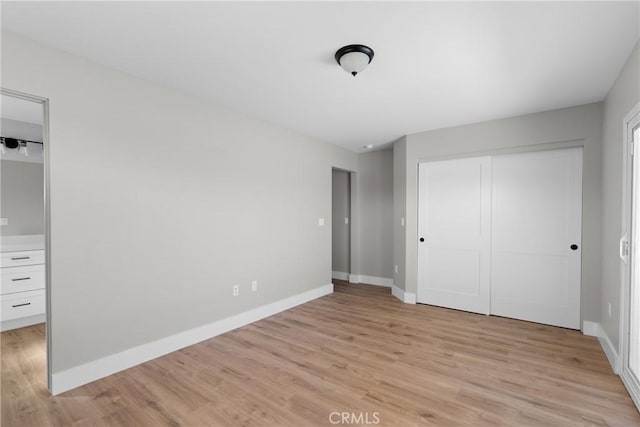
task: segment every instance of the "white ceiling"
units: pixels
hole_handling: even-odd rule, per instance
[[[0,118],[9,119],[39,125],[43,125],[43,109],[42,104],[13,97],[4,95],[0,95]]]
[[[325,141],[360,152],[365,144],[380,146],[409,133],[599,101],[604,98],[640,35],[639,2],[475,2],[471,3],[323,2],[237,3],[221,2],[2,2],[2,28],[136,75],[215,100],[223,104]],[[334,50],[351,43],[364,43],[375,49],[375,58],[369,67],[355,78],[344,72],[334,61]]]

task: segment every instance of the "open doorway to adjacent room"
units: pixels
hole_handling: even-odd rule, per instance
[[[332,222],[332,279],[348,281],[351,273],[351,183],[351,172],[333,168],[332,173]]]
[[[24,365],[17,362],[28,360],[34,386],[48,387],[49,381],[47,361],[50,335],[48,331],[48,262],[49,256],[47,232],[47,174],[45,148],[47,141],[47,112],[46,100],[2,89],[0,97],[0,256],[0,275],[0,329],[2,333],[2,378],[8,374],[4,369],[18,369]],[[3,382],[3,392],[12,392],[4,389],[8,385]]]

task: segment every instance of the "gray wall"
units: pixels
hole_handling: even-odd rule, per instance
[[[2,130],[2,136],[28,140],[42,142],[43,134],[42,126],[37,124],[4,118],[0,118],[0,126]]]
[[[0,235],[19,235],[44,234],[44,188],[43,163],[34,163],[0,160],[0,217],[8,218],[8,225],[0,227]]]
[[[350,240],[351,236],[350,223],[350,184],[349,173],[344,171],[333,170],[332,175],[332,270],[337,272],[350,273]],[[349,224],[345,224],[345,218],[349,218]]]
[[[359,179],[357,189],[359,212],[358,242],[359,268],[357,273],[363,275],[386,278],[393,278],[393,150],[388,150],[363,153],[358,156],[358,174]]]
[[[8,33],[2,33],[2,87],[48,98],[50,102],[51,289],[52,369],[54,373],[182,331],[200,326],[331,282],[331,167],[357,171],[357,154],[229,110],[208,101],[140,79]],[[249,292],[250,280],[259,280],[259,291]],[[240,296],[232,297],[232,285],[240,284]],[[326,218],[326,227],[318,227],[318,218]]]
[[[602,135],[601,131],[602,117],[602,103],[587,105],[468,125],[408,135],[406,145],[406,209],[405,251],[406,275],[404,283],[396,284],[409,292],[417,292],[417,171],[419,162],[439,159],[465,157],[483,153],[500,153],[584,145],[583,204],[582,315],[584,320],[600,321],[601,238],[602,214],[601,167]],[[401,260],[402,254],[397,252],[394,257]]]
[[[621,266],[618,247],[621,234],[622,196],[622,165],[623,119],[640,100],[640,48],[637,44],[607,96],[604,103],[603,138],[602,163],[603,169],[603,217],[602,226],[603,230],[602,259],[602,305],[601,309],[602,325],[616,350],[619,345],[619,334],[621,310],[620,308]],[[608,306],[610,302],[612,307],[612,315],[608,316]]]

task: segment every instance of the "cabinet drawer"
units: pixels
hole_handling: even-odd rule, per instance
[[[44,264],[45,261],[44,256],[44,250],[36,250],[32,251],[6,252],[1,253],[0,260],[0,267],[14,267],[18,266],[31,265]]]
[[[45,312],[45,294],[44,290],[21,292],[13,294],[9,294],[0,296],[0,306],[1,310],[0,317],[1,321],[10,320],[42,314]]]
[[[0,272],[0,294],[5,294],[35,290],[44,289],[45,285],[44,265],[35,265],[31,266],[15,267],[2,268]]]

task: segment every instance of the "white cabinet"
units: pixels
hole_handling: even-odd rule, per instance
[[[34,238],[39,236],[13,236],[2,238],[2,252],[0,252],[0,330],[3,331],[45,322],[45,257],[42,239]]]
[[[45,296],[44,289],[41,290],[22,292],[10,294],[2,295],[1,299],[2,321],[14,320],[19,319],[42,315],[45,313]],[[40,322],[34,322],[33,324],[42,323]]]
[[[29,265],[44,265],[44,250],[31,250],[29,251],[2,252],[0,256],[0,267],[15,267]]]
[[[0,295],[10,294],[18,292],[23,292],[35,290],[44,289],[44,264],[39,265],[25,266],[10,268],[4,268],[0,269],[1,278],[0,283]]]

